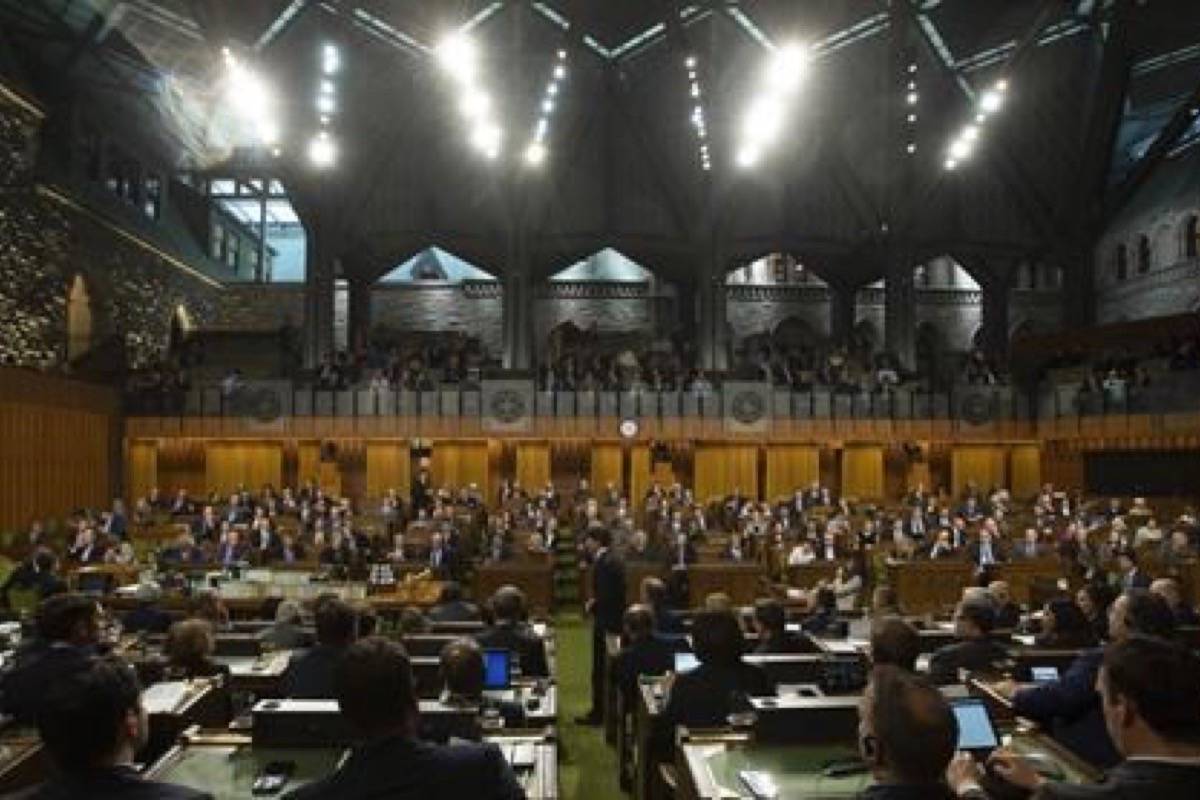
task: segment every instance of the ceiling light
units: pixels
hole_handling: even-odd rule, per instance
[[[478,54],[474,44],[467,36],[460,34],[454,34],[443,40],[436,48],[437,57],[443,68],[453,76],[465,82],[469,82],[473,77],[476,71]]]
[[[280,133],[278,124],[274,120],[264,119],[259,122],[258,127],[258,134],[261,143],[268,146],[274,145],[278,142]]]
[[[910,63],[908,66],[908,72],[911,74],[916,73],[918,69],[917,63]]]
[[[540,142],[536,142],[529,145],[525,152],[525,159],[528,164],[532,166],[538,166],[545,160],[547,150]]]
[[[272,156],[277,158],[281,156],[282,150],[278,147],[274,147],[271,152],[272,152]]]
[[[768,63],[767,68],[766,83],[770,89],[783,93],[789,93],[795,90],[803,77],[807,60],[806,50],[798,44],[788,44],[778,49]]]
[[[1001,108],[1003,101],[1003,96],[1001,92],[994,90],[990,90],[985,92],[980,96],[979,105],[980,110],[986,114],[994,113]]]
[[[554,102],[549,99],[545,99],[542,104],[542,109],[544,113],[549,114],[553,113],[554,109]]]
[[[690,70],[695,69],[696,65],[696,56],[688,56],[685,61],[685,66]]]
[[[743,133],[749,141],[757,143],[771,143],[779,133],[782,126],[783,116],[779,104],[768,98],[758,98],[751,107],[748,113],[743,126]]]
[[[331,44],[325,44],[322,49],[322,70],[324,74],[331,75],[337,72],[340,67],[340,54],[338,48]]]
[[[334,113],[335,109],[335,102],[333,96],[323,94],[318,96],[316,103],[316,108],[321,114],[326,115]]]
[[[333,82],[329,80],[324,79],[321,80],[319,89],[320,93],[332,95],[335,91]]]
[[[498,153],[503,137],[503,131],[495,124],[488,121],[477,126],[471,134],[471,143],[478,149],[488,155],[489,158],[494,158]]]
[[[970,142],[976,141],[979,135],[979,128],[975,125],[967,125],[962,132],[962,137],[965,141]]]
[[[1007,91],[1008,85],[1008,81],[1005,79],[1001,79],[996,82],[995,87],[996,91],[1003,93]]]
[[[314,165],[320,168],[324,168],[332,165],[336,159],[337,152],[335,142],[323,132],[310,141],[308,152],[310,159]]]
[[[547,88],[547,94],[552,97],[557,95],[558,88],[556,83],[551,83]]]
[[[961,138],[954,141],[949,148],[949,155],[951,160],[957,161],[965,159],[971,154],[972,146],[970,141],[964,138]]]
[[[909,143],[906,148],[907,152],[911,154],[915,153],[916,149],[916,143]]]
[[[557,54],[558,58],[561,60],[565,60],[567,57],[567,51],[563,49],[560,49]]]
[[[473,88],[468,90],[460,102],[460,112],[469,120],[475,120],[486,116],[490,108],[491,102],[490,97],[484,92]]]
[[[556,80],[563,80],[566,75],[566,68],[562,65],[555,66],[554,73],[553,73]]]
[[[736,158],[738,166],[744,169],[752,168],[758,162],[759,156],[759,151],[749,147],[743,147],[738,153]]]
[[[917,87],[915,81],[909,81],[907,85],[907,89],[910,91],[915,91]]]
[[[915,92],[909,92],[906,97],[907,104],[911,105],[915,105],[918,101],[918,94]]]
[[[909,114],[906,120],[910,123],[916,123],[917,121],[917,115],[915,114]]]

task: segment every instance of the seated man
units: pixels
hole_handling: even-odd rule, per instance
[[[483,651],[473,639],[463,637],[455,640],[444,646],[440,654],[440,672],[443,684],[443,690],[439,699],[444,706],[495,711],[507,728],[522,727],[525,720],[524,706],[516,702],[494,700],[484,696],[485,668]],[[476,724],[471,730],[446,730],[422,718],[422,739],[442,743],[452,736],[477,740],[481,738],[482,732]]]
[[[72,797],[99,800],[203,800],[212,795],[179,786],[143,780],[133,766],[134,755],[147,743],[148,729],[146,712],[141,703],[140,688],[132,668],[114,658],[95,658],[84,660],[74,672],[59,679],[45,694],[38,720],[40,736],[58,771],[56,777],[20,796],[29,800],[67,800]]]
[[[292,800],[354,800],[385,797],[395,800],[523,800],[525,794],[497,747],[489,744],[461,744],[444,748],[417,740],[418,708],[410,662],[400,645],[375,636],[351,645],[336,669],[334,693],[342,713],[364,740],[334,774],[287,795]]]
[[[625,643],[617,654],[611,678],[627,700],[627,708],[632,709],[631,702],[639,678],[644,675],[663,675],[673,668],[675,647],[671,642],[654,634],[654,616],[646,605],[634,604],[626,610],[623,621]]]
[[[872,622],[870,634],[870,658],[874,666],[890,665],[911,672],[915,671],[915,665],[920,653],[920,635],[913,626],[900,617],[892,615],[878,618]]]
[[[46,691],[65,677],[86,665],[88,658],[95,655],[100,636],[100,610],[95,600],[80,594],[71,593],[57,595],[42,602],[37,613],[35,638],[21,646],[16,655],[14,667],[0,680],[0,710],[14,717],[20,724],[33,724],[36,720]]]
[[[433,622],[477,622],[481,620],[480,612],[477,606],[464,600],[462,594],[462,588],[460,584],[454,581],[446,581],[441,588],[438,604],[430,609],[427,616]]]
[[[529,677],[549,677],[549,671],[544,642],[525,621],[525,595],[514,586],[504,586],[497,590],[491,601],[496,623],[475,637],[482,647],[492,649],[507,649],[516,655],[522,675]]]
[[[326,599],[318,605],[316,613],[316,627],[317,645],[311,649],[293,654],[281,678],[281,693],[283,697],[303,699],[328,699],[334,696],[334,673],[337,662],[357,637],[357,619],[354,610],[347,604],[339,599]]]
[[[1005,581],[997,580],[988,584],[988,593],[994,602],[996,611],[995,627],[999,629],[1010,630],[1019,626],[1021,618],[1021,608],[1012,601],[1010,585]]]
[[[303,628],[303,615],[301,606],[295,600],[282,600],[275,609],[274,622],[271,626],[261,631],[258,637],[264,644],[278,650],[289,650],[312,646],[312,634]]]
[[[759,638],[754,652],[760,654],[777,654],[800,653],[810,651],[801,639],[790,634],[786,629],[786,617],[783,606],[776,600],[769,598],[762,598],[755,603],[753,624]]]
[[[1126,798],[1153,798],[1157,800],[1180,800],[1196,798],[1200,780],[1200,659],[1183,647],[1163,639],[1133,635],[1108,647],[1096,682],[1107,732],[1124,760],[1108,771],[1103,782],[1096,785],[1074,785],[1048,781],[1019,756],[1004,750],[996,751],[989,760],[992,771],[1004,780],[1034,794],[1038,800],[1095,800]],[[979,768],[969,756],[959,756],[947,774],[959,797],[986,797],[978,787]]]
[[[122,617],[122,628],[125,633],[140,633],[159,634],[166,633],[173,621],[170,614],[158,607],[162,592],[155,583],[141,583],[136,587],[135,594],[136,606]]]
[[[859,796],[865,800],[948,800],[954,796],[944,781],[947,766],[954,755],[958,733],[956,721],[947,702],[939,691],[911,673],[896,667],[885,666],[876,668],[859,704],[859,751],[875,782]]]
[[[669,696],[661,716],[666,731],[672,731],[679,725],[702,728],[726,725],[728,716],[734,709],[733,696],[752,697],[766,697],[775,695],[775,687],[765,672],[760,667],[744,663],[745,641],[739,622],[730,611],[706,611],[696,614],[692,628],[694,649],[700,665],[691,671],[674,676],[668,688]]]
[[[1008,658],[1006,650],[990,638],[995,622],[995,611],[990,599],[986,597],[970,596],[959,602],[954,618],[955,632],[961,641],[944,646],[936,651],[930,659],[930,677],[935,684],[944,685],[959,682],[959,669],[974,670],[985,669]]]
[[[0,590],[4,604],[11,609],[14,604],[14,596],[10,594],[13,590],[32,594],[31,602],[40,602],[47,598],[67,591],[66,583],[56,574],[57,560],[51,549],[38,546],[29,557],[8,576]]]
[[[1200,625],[1200,619],[1195,610],[1185,602],[1181,592],[1179,582],[1173,578],[1159,578],[1152,582],[1150,588],[1151,592],[1164,600],[1171,610],[1177,626],[1193,626]]]
[[[1081,653],[1058,681],[1015,691],[1013,685],[1005,683],[997,687],[1002,693],[1011,694],[1014,713],[1037,722],[1047,728],[1058,742],[1096,766],[1109,767],[1119,762],[1120,758],[1106,732],[1096,681],[1103,658],[1103,649],[1097,648]],[[1118,643],[1134,634],[1171,638],[1174,634],[1174,622],[1170,610],[1162,600],[1145,590],[1130,590],[1121,595],[1109,608],[1109,630],[1111,642]]]

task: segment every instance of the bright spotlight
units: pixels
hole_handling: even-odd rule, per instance
[[[274,120],[264,119],[259,122],[258,127],[258,134],[260,141],[263,145],[270,146],[275,145],[279,139],[280,133],[278,124]]]
[[[334,98],[330,95],[324,94],[320,94],[316,101],[316,109],[323,115],[328,115],[334,113],[336,106]]]
[[[752,168],[757,164],[759,157],[759,153],[756,149],[749,147],[743,147],[738,153],[736,159],[738,166],[744,169],[748,169]]]
[[[495,124],[490,122],[481,124],[475,128],[471,135],[471,144],[492,159],[498,155],[504,132]]]
[[[990,90],[983,93],[980,98],[979,105],[981,111],[987,114],[993,114],[1001,108],[1003,101],[1003,97],[1001,92],[994,90]]]
[[[951,160],[960,161],[965,159],[970,156],[972,148],[971,142],[964,138],[959,138],[952,143],[949,149],[949,153]]]
[[[567,56],[567,51],[563,49],[560,49],[557,54],[559,60],[566,60]]]
[[[979,135],[980,129],[975,125],[967,125],[962,132],[962,138],[968,142],[973,142],[977,140]]]
[[[529,145],[525,152],[525,159],[527,163],[532,166],[538,166],[544,161],[547,153],[544,145],[539,142],[534,142]]]
[[[746,139],[755,143],[763,144],[772,142],[778,135],[782,126],[783,116],[779,103],[767,98],[759,98],[752,105],[748,113],[743,126],[743,132]]]
[[[916,151],[916,143],[909,143],[906,148],[907,154],[914,154]]]
[[[322,70],[324,74],[331,75],[337,72],[340,67],[340,54],[338,48],[331,44],[325,44],[322,49]]]
[[[460,102],[460,109],[463,115],[469,120],[475,120],[485,117],[490,109],[491,103],[489,95],[477,89],[469,89]]]
[[[1006,92],[1008,88],[1008,81],[1005,79],[1001,79],[996,82],[995,86],[995,90],[1002,93]]]
[[[566,75],[566,69],[564,65],[559,65],[555,67],[553,75],[556,80],[563,80]]]
[[[556,83],[550,83],[547,88],[547,94],[552,97],[557,95],[558,91],[558,87]]]
[[[264,112],[271,102],[270,94],[265,84],[254,72],[235,61],[231,61],[228,68],[227,91],[228,100],[236,112],[244,118],[252,119]]]
[[[332,165],[336,159],[337,154],[336,145],[324,131],[310,141],[308,152],[311,162],[319,168],[326,168]]]
[[[770,88],[781,93],[789,93],[795,90],[803,77],[807,63],[807,52],[802,46],[792,43],[778,49],[768,63],[767,68],[767,83]]]
[[[474,44],[467,36],[460,34],[454,34],[443,40],[436,48],[437,58],[446,71],[460,80],[469,81],[474,75],[476,70],[478,54]]]
[[[916,105],[919,98],[917,92],[909,92],[906,97],[906,101],[908,105]]]
[[[957,162],[954,158],[949,158],[944,162],[944,166],[946,170],[951,171],[957,168]]]
[[[547,99],[543,101],[542,106],[541,106],[543,113],[548,114],[553,113],[554,109],[554,103],[551,99]]]
[[[690,70],[694,70],[696,66],[697,62],[695,56],[688,56],[685,61],[685,67]]]

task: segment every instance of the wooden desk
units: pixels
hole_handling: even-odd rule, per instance
[[[896,591],[902,613],[910,615],[922,615],[932,613],[940,613],[955,606],[961,598],[963,588],[971,583],[973,568],[969,562],[955,558],[947,559],[900,562],[888,562],[887,569],[889,582]]]
[[[752,605],[757,598],[765,593],[763,582],[767,576],[762,564],[752,563],[736,563],[730,562],[718,564],[693,564],[688,567],[689,605],[693,608],[702,608],[706,597],[713,593],[722,593],[728,595],[735,605]]]
[[[28,730],[0,736],[0,794],[7,796],[42,782],[48,777],[52,768],[49,757],[35,731]]]
[[[553,565],[549,563],[514,561],[503,561],[484,563],[476,568],[474,594],[478,603],[492,596],[496,590],[505,585],[514,585],[526,595],[528,609],[531,613],[548,614],[554,610],[554,586]]]
[[[1063,576],[1058,558],[1045,558],[1041,559],[1010,561],[996,566],[994,572],[995,579],[1006,581],[1009,585],[1013,601],[1022,605],[1029,605],[1034,594],[1032,590],[1036,583],[1053,583]]]
[[[654,751],[655,733],[665,703],[661,693],[660,680],[644,680],[639,682],[635,697],[637,706],[633,714],[632,748],[633,796],[634,800],[649,800],[652,796],[655,774],[661,760]]]
[[[790,566],[786,567],[787,581],[789,586],[798,588],[811,589],[821,582],[832,582],[840,563],[825,561],[814,561],[807,564]]]

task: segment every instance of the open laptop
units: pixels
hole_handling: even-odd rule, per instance
[[[484,649],[484,689],[490,691],[511,689],[511,666],[512,655],[510,651],[505,649]]]
[[[969,697],[951,699],[950,704],[958,726],[958,742],[957,749],[968,752],[978,760],[985,760],[990,753],[1001,745],[999,737],[986,705],[981,698]]]
[[[1030,676],[1033,682],[1038,683],[1050,683],[1058,681],[1060,677],[1058,668],[1054,666],[1030,666]]]

